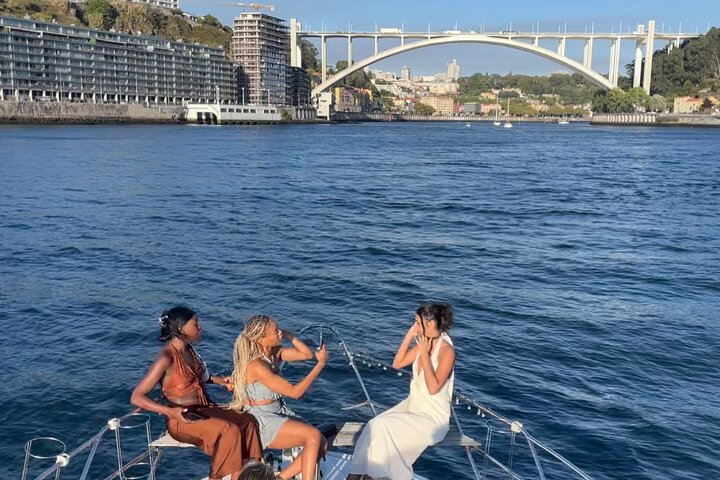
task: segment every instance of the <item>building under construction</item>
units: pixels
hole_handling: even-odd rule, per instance
[[[238,78],[238,95],[246,103],[283,105],[287,103],[288,89],[288,73],[289,31],[284,20],[256,11],[242,13],[234,22],[233,35],[231,45],[232,62],[241,68]]]

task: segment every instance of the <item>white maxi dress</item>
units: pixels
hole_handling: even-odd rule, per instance
[[[413,376],[408,397],[397,405],[377,416],[368,422],[357,441],[349,469],[349,473],[366,474],[376,479],[385,477],[395,480],[410,480],[413,475],[412,465],[427,447],[442,441],[448,432],[452,405],[452,395],[454,384],[454,368],[446,382],[434,396],[429,393],[423,374],[420,370],[419,354],[412,366]],[[431,352],[431,361],[433,368],[437,369],[440,346],[445,342],[452,346],[452,342],[449,336],[443,333]]]

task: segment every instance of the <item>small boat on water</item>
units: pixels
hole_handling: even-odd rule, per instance
[[[559,125],[568,125],[570,122],[566,119],[561,119],[557,122],[558,124]]]
[[[503,128],[510,129],[508,128],[513,128],[513,125],[510,120],[510,100],[508,97],[507,102],[507,108],[506,110],[507,118],[503,125]]]
[[[557,478],[591,480],[589,476],[553,449],[533,437],[522,423],[508,419],[475,400],[458,388],[453,391],[453,407],[451,413],[451,428],[444,440],[424,452],[422,457],[427,458],[440,454],[435,449],[451,448],[463,452],[466,458],[465,477],[477,480],[493,478],[506,478],[516,480],[532,478]],[[85,480],[98,478],[127,480],[131,479],[172,480],[159,469],[163,453],[169,449],[197,447],[179,442],[165,432],[158,437],[151,435],[151,415],[135,411],[110,420],[93,436],[68,453],[63,442],[51,437],[36,438],[27,442],[21,480],[58,479],[71,463],[83,467],[78,480]],[[313,331],[319,333],[318,345],[323,344],[323,335],[336,338],[343,357],[343,364],[356,379],[365,401],[359,403],[343,406],[328,414],[353,411],[364,412],[370,419],[385,410],[385,406],[373,400],[362,372],[386,375],[388,379],[400,380],[412,378],[412,373],[404,369],[396,369],[387,363],[360,352],[351,351],[336,329],[326,325],[311,325],[300,331],[298,337]],[[326,423],[318,422],[318,427],[329,441],[330,450],[320,462],[316,479],[331,480],[345,480],[352,455],[352,449],[364,426],[362,422],[343,421]],[[98,477],[92,465],[101,442],[112,453],[111,457],[117,466]],[[296,448],[266,456],[266,462],[280,467],[288,464],[299,452]],[[30,469],[37,470],[41,462],[47,462],[39,475],[29,476]],[[137,451],[127,458],[128,444],[137,447]],[[335,393],[346,399],[349,392],[344,388]],[[413,480],[431,480],[415,473]],[[108,468],[107,457],[101,466]]]
[[[495,116],[493,123],[494,126],[499,126],[503,123],[500,122],[499,115],[499,103],[496,103]]]

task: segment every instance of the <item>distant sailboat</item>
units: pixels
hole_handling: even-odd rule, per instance
[[[508,97],[507,102],[507,107],[506,111],[507,115],[507,119],[503,125],[504,128],[513,128],[513,124],[510,121],[510,100]]]
[[[494,126],[500,126],[501,124],[500,120],[499,119],[499,104],[496,99],[495,119],[493,123]]]

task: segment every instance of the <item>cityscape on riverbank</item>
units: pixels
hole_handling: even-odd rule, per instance
[[[75,103],[125,105],[171,108],[190,105],[261,105],[278,107],[283,119],[329,120],[336,114],[380,114],[435,116],[528,117],[584,117],[594,113],[633,113],[718,114],[720,107],[720,83],[718,71],[709,76],[703,61],[711,65],[720,47],[720,33],[713,27],[705,35],[657,32],[653,21],[625,34],[552,34],[514,31],[486,32],[451,30],[434,33],[405,32],[402,28],[380,27],[369,33],[303,32],[295,19],[287,20],[273,15],[274,7],[249,3],[229,28],[211,15],[200,16],[181,11],[179,0],[150,0],[133,2],[97,0],[66,2],[45,10],[41,1],[5,0],[0,3],[0,102]],[[378,38],[399,38],[403,49],[414,42],[459,41],[520,45],[543,56],[550,56],[540,42],[558,42],[553,60],[577,71],[570,73],[563,71],[544,76],[483,74],[461,75],[461,64],[450,58],[442,70],[434,75],[413,75],[412,67],[404,65],[399,72],[381,71],[352,58],[353,36],[375,37],[375,56],[379,58]],[[593,40],[611,40],[610,72],[604,75],[593,70]],[[333,37],[348,38],[348,57],[331,65],[326,62],[326,41]],[[635,61],[627,66],[628,76],[620,75],[620,41],[636,40]],[[673,73],[673,62],[682,61],[684,55],[702,56],[709,52],[694,70],[685,62],[686,78]],[[581,64],[565,55],[566,42],[583,40],[585,48]],[[175,24],[179,39],[162,38],[161,28],[151,28],[153,35],[145,33],[147,21],[160,25]],[[660,50],[654,50],[654,41],[668,41]],[[207,35],[190,42],[196,31]],[[144,23],[137,20],[140,15],[149,19]]]

